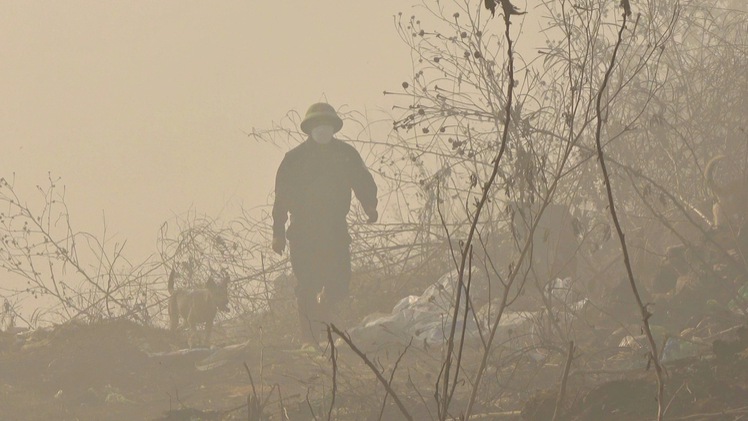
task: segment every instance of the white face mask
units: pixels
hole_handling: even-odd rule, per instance
[[[316,142],[320,144],[325,144],[329,143],[332,138],[334,133],[334,128],[330,125],[326,124],[322,124],[312,128],[311,132],[311,136],[314,140]]]

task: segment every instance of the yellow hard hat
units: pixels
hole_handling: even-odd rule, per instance
[[[343,122],[333,107],[326,103],[316,103],[311,105],[307,111],[304,119],[300,125],[302,131],[307,134],[311,133],[312,128],[321,123],[328,123],[333,126],[334,132],[338,132],[343,127]]]

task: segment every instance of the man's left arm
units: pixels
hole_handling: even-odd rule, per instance
[[[377,221],[378,217],[377,206],[378,202],[377,195],[377,187],[372,175],[366,166],[360,155],[356,150],[352,148],[353,154],[351,173],[352,187],[356,196],[368,217],[368,222],[373,223]]]

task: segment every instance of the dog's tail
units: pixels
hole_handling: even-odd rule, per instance
[[[168,304],[168,311],[170,319],[170,328],[173,332],[178,328],[179,322],[179,312],[177,299],[177,295],[173,294],[169,297]]]
[[[174,292],[174,283],[177,276],[176,270],[172,269],[168,281],[167,288],[170,295],[168,302],[168,310],[170,318],[170,327],[173,332],[178,328],[179,320],[179,313],[177,300],[177,296]]]
[[[724,196],[724,188],[717,183],[714,178],[714,171],[718,162],[726,157],[723,155],[718,155],[709,160],[705,168],[704,173],[705,179],[708,187],[712,192],[714,194],[718,196]]]
[[[173,293],[174,289],[174,283],[177,276],[178,275],[175,269],[172,269],[168,281],[167,289],[170,294]]]

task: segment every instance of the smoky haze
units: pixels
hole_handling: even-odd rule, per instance
[[[0,2],[0,271],[0,330],[0,419],[315,420],[403,419],[420,420],[482,419],[544,421],[742,419],[748,415],[748,190],[748,72],[746,0],[558,0],[535,2],[492,0],[341,1],[91,2]]]
[[[394,85],[409,69],[406,53],[393,30],[392,17],[401,6],[401,1],[350,3],[331,1],[307,2],[260,2],[230,1],[211,3],[195,1],[121,2],[72,1],[68,2],[3,2],[0,6],[0,145],[0,166],[6,179],[15,174],[16,186],[26,192],[45,182],[48,171],[67,186],[66,196],[75,229],[101,233],[105,218],[108,232],[120,241],[128,240],[127,254],[137,259],[153,252],[156,233],[162,222],[189,209],[217,216],[236,215],[239,206],[252,207],[268,203],[276,167],[285,151],[250,140],[245,134],[255,128],[266,128],[292,110],[303,112],[309,104],[325,98],[339,106],[377,108],[382,102],[382,90]]]

